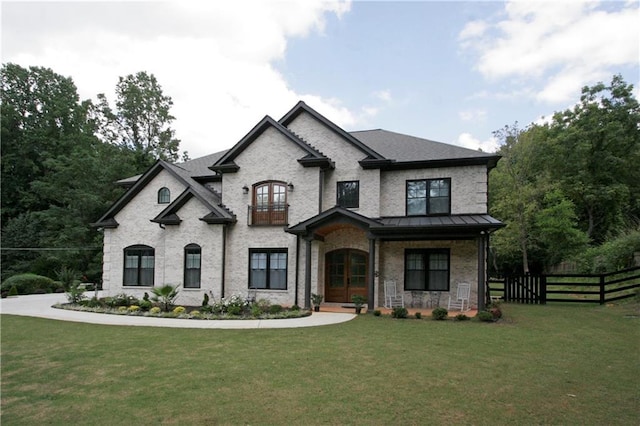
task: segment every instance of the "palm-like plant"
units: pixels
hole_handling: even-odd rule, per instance
[[[170,284],[166,284],[159,287],[155,287],[151,289],[153,295],[151,298],[154,302],[158,302],[161,306],[164,311],[167,312],[172,308],[173,302],[179,293],[178,286],[174,286]]]

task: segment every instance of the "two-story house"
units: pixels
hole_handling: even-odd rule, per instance
[[[239,293],[267,299],[274,303],[309,307],[311,293],[323,294],[326,302],[349,303],[353,294],[366,296],[369,308],[383,305],[383,280],[394,279],[409,301],[412,296],[436,291],[446,297],[461,281],[472,284],[472,305],[484,305],[488,236],[503,224],[487,214],[488,172],[497,164],[498,156],[383,130],[346,132],[301,101],[278,121],[266,116],[230,150],[178,164],[159,161],[142,175],[120,181],[130,188],[95,225],[104,231],[103,288],[109,295],[123,292],[140,295],[151,287],[166,284],[181,284],[179,303],[199,305],[205,292],[217,299]]]

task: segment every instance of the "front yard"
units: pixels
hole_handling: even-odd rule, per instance
[[[466,321],[399,320],[365,314],[345,324],[299,329],[213,330],[104,326],[2,315],[2,423],[7,425],[34,424],[521,424],[637,424],[640,417],[640,313],[636,302],[616,306],[504,305],[505,319],[497,323]]]

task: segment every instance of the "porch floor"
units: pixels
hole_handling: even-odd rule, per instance
[[[354,313],[354,307],[347,303],[322,303],[320,306],[320,312],[349,313]],[[430,317],[433,310],[433,308],[428,308],[412,307],[405,305],[409,315],[415,315],[416,311],[422,314],[423,318]],[[454,317],[459,314],[462,313],[469,317],[475,317],[477,313],[477,309],[473,308],[470,310],[462,312],[458,310],[453,310],[447,313],[449,317]],[[373,310],[379,310],[384,315],[391,315],[392,309],[381,307],[377,307]],[[367,309],[366,306],[362,308],[362,313],[366,313]],[[447,306],[440,306],[443,307]]]

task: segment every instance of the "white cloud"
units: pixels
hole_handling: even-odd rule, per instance
[[[81,3],[2,3],[2,61],[28,66],[46,66],[61,74],[73,78],[82,99],[94,98],[99,93],[105,93],[110,101],[114,101],[114,90],[119,76],[146,71],[156,76],[165,94],[173,98],[176,135],[182,140],[181,147],[195,157],[231,147],[266,114],[278,119],[301,98],[341,126],[351,126],[356,120],[353,114],[336,99],[328,99],[312,94],[300,94],[291,89],[284,78],[271,64],[285,55],[288,38],[303,37],[313,31],[323,32],[327,14],[341,16],[349,11],[350,2],[325,2],[317,0],[304,2],[244,1],[224,2],[215,1]]]
[[[372,96],[377,99],[386,102],[391,102],[392,100],[391,90],[380,90],[373,93]]]
[[[496,152],[499,148],[499,141],[493,136],[486,140],[482,141],[478,139],[473,137],[470,133],[461,133],[458,137],[456,141],[454,141],[455,144],[469,149],[478,150],[485,152],[491,153]]]
[[[575,95],[579,88],[615,73],[616,67],[637,65],[640,52],[638,32],[638,2],[619,3],[611,2],[557,1],[512,1],[505,4],[504,15],[489,20],[469,22],[458,35],[461,46],[477,54],[476,69],[489,80],[511,78],[524,84],[542,83],[543,87],[538,94],[533,96],[538,100],[549,102],[565,102]]]
[[[464,121],[485,121],[487,116],[487,111],[484,109],[473,109],[471,110],[460,111],[459,114],[460,119]]]

